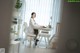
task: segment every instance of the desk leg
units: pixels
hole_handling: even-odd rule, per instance
[[[47,37],[48,43],[47,41],[48,45],[47,46],[51,45],[50,44],[49,39],[49,37]]]

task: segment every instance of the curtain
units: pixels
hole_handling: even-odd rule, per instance
[[[26,21],[28,25],[29,23],[29,22],[31,15],[32,12],[36,12],[36,16],[35,21],[40,25],[42,25],[47,26],[49,23],[50,17],[52,16],[52,12],[53,0],[25,0],[26,4],[25,9],[26,7],[25,14],[25,23]]]
[[[23,1],[23,5],[21,11],[22,24],[25,22],[27,22],[27,25],[29,25],[29,22],[31,15],[32,12],[36,12],[36,17],[35,21],[40,25],[48,26],[47,25],[49,24],[50,18],[51,17],[52,17],[51,22],[52,28],[53,28],[51,32],[51,38],[56,32],[56,25],[59,21],[60,23],[60,6],[61,2],[60,1],[62,0],[21,0]],[[21,37],[23,37],[25,36],[22,36],[23,32],[21,35]],[[22,31],[21,30],[21,32],[22,32]]]
[[[60,15],[61,7],[60,9],[61,5],[61,0],[54,0],[53,5],[52,18],[52,25],[53,29],[51,33],[51,38],[56,32],[56,27],[57,23],[60,23]]]
[[[19,37],[23,39],[25,37],[23,31],[23,25],[25,21],[24,22],[25,18],[25,16],[26,12],[25,14],[26,9],[26,5],[25,0],[21,0],[22,4],[22,7],[18,10],[20,11],[19,15],[20,13],[19,19],[19,23],[20,23],[19,27],[20,27]]]

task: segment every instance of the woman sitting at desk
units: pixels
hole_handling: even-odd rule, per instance
[[[37,36],[34,38],[35,42],[35,45],[37,45],[37,43],[39,40],[37,38],[38,33],[38,29],[44,27],[39,25],[35,22],[34,18],[36,18],[36,13],[34,12],[31,13],[31,18],[29,24],[29,33],[34,34]]]

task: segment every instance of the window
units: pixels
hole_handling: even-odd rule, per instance
[[[26,3],[25,4],[26,8],[25,6],[25,20],[28,24],[29,23],[30,17],[32,12],[36,12],[36,19],[35,19],[38,24],[41,25],[45,25],[45,26],[49,24],[50,17],[52,16],[52,12],[53,4],[53,0],[25,0]]]

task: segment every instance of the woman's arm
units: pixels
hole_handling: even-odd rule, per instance
[[[41,26],[36,23],[35,22],[32,18],[31,20],[31,23],[34,29],[38,29],[43,27]]]

